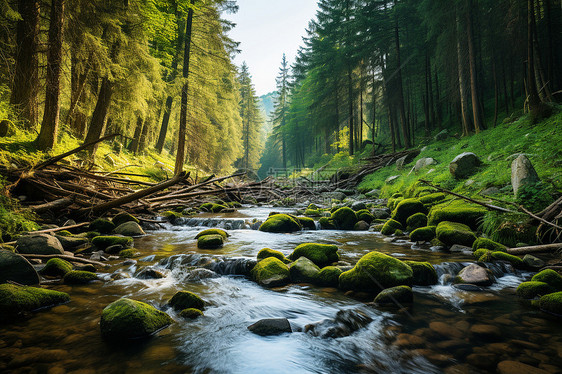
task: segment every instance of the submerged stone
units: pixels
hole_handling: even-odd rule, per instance
[[[247,327],[251,332],[258,335],[263,336],[279,335],[285,333],[291,333],[292,331],[289,321],[285,318],[271,318],[269,319],[262,319],[251,325]]]
[[[205,302],[197,295],[192,292],[188,291],[179,291],[168,301],[168,305],[172,307],[174,310],[179,311],[186,309],[193,308],[203,310],[205,306]]]
[[[389,288],[383,290],[375,297],[374,302],[380,305],[394,305],[402,309],[403,305],[401,304],[409,304],[413,303],[413,293],[412,289],[408,286],[403,285]]]

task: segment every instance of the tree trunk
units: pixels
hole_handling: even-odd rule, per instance
[[[150,116],[144,121],[142,128],[141,134],[138,145],[137,153],[141,153],[141,154],[145,152],[147,148],[148,135],[152,120]]]
[[[458,16],[457,17],[457,49],[458,69],[459,91],[461,108],[462,130],[462,135],[465,136],[469,135],[469,126],[468,101],[465,84],[465,70],[463,60],[462,50],[461,45],[461,37],[462,33]]]
[[[400,123],[403,137],[404,141],[404,147],[407,149],[411,147],[406,115],[405,110],[404,96],[402,80],[402,70],[400,54],[400,46],[398,24],[396,19],[394,28],[395,38],[395,46],[397,58],[397,73],[396,77],[398,88],[398,108],[400,116]]]
[[[108,77],[104,77],[102,82],[97,101],[90,123],[84,143],[85,144],[92,142],[100,138],[104,131],[109,108],[114,89],[114,84],[110,81]],[[97,148],[97,144],[87,148],[91,156],[95,155]]]
[[[158,153],[162,153],[167,133],[173,100],[173,96],[168,96],[166,100],[163,118],[157,142],[156,147],[155,147]]]
[[[49,33],[49,45],[47,65],[45,107],[43,119],[40,132],[36,141],[38,149],[43,150],[51,149],[55,146],[57,139],[59,123],[60,105],[59,99],[60,95],[60,84],[62,60],[63,28],[64,19],[63,17],[65,0],[52,0],[51,7]]]
[[[134,134],[130,144],[129,145],[129,151],[135,154],[138,152],[140,140],[141,135],[143,127],[143,121],[144,123],[142,116],[138,115]]]
[[[436,89],[435,90],[436,98],[435,103],[437,119],[437,124],[439,129],[443,128],[442,127],[442,116],[439,89],[439,84],[437,70],[436,68],[435,73],[435,85]]]
[[[527,22],[528,26],[527,41],[527,89],[529,106],[530,112],[538,112],[541,102],[538,94],[538,90],[536,85],[536,81],[534,61],[535,60],[534,53],[534,34],[536,31],[534,20],[534,0],[527,0],[528,10],[528,18]]]
[[[472,0],[467,0],[466,26],[467,34],[467,39],[469,55],[469,66],[470,76],[471,94],[473,114],[474,128],[476,133],[479,133],[483,127],[483,123],[481,111],[481,104],[479,98],[479,90],[477,77],[476,62],[474,43],[473,29],[472,25],[473,21],[472,10]]]
[[[18,0],[18,11],[21,17],[16,26],[16,40],[15,73],[11,92],[10,103],[20,110],[20,118],[24,119],[26,128],[31,129],[36,126],[38,119],[38,106],[37,99],[39,83],[38,72],[38,58],[37,53],[39,26],[40,6],[38,0]]]

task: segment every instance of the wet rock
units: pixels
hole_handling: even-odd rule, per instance
[[[263,336],[279,335],[285,333],[291,333],[292,331],[289,321],[285,318],[271,318],[269,319],[262,319],[251,325],[247,327],[251,332],[258,335]]]
[[[57,258],[53,258],[48,260],[44,268],[40,272],[41,275],[46,276],[59,277],[63,277],[72,270],[72,264],[67,261]]]
[[[290,260],[286,258],[284,254],[282,252],[268,248],[263,248],[258,252],[257,256],[257,260],[260,261],[266,258],[270,257],[274,257],[280,260],[285,263],[291,262],[290,261]]]
[[[451,246],[449,250],[452,253],[472,253],[472,248],[458,244],[455,244]]]
[[[450,173],[454,178],[461,179],[465,178],[475,173],[478,166],[480,166],[482,162],[480,160],[474,153],[470,152],[464,152],[453,159],[449,166]]]
[[[502,335],[501,331],[498,327],[493,325],[480,324],[476,324],[470,327],[470,331],[475,337],[486,341],[493,340],[497,340],[501,339]]]
[[[436,235],[439,240],[444,243],[448,245],[460,244],[460,245],[472,247],[472,245],[476,239],[476,236],[468,226],[460,223],[445,221],[438,223],[436,230]]]
[[[405,305],[402,304],[409,304],[413,303],[413,293],[411,288],[407,286],[397,286],[382,290],[379,294],[375,297],[374,302],[379,305],[392,305],[401,308]]]
[[[305,257],[300,257],[293,263],[289,266],[289,270],[291,281],[297,283],[302,282],[306,282],[311,283],[315,282],[317,276],[321,269],[312,262],[312,261]]]
[[[58,239],[62,246],[64,250],[68,251],[72,251],[78,248],[86,245],[89,244],[89,240],[86,238],[78,237],[66,236],[56,235],[54,236]]]
[[[210,228],[212,229],[207,229],[200,232],[195,236],[195,239],[198,239],[203,236],[210,235],[218,235],[222,236],[225,241],[230,235],[224,230],[216,228]]]
[[[428,262],[404,261],[407,265],[411,267],[413,272],[413,285],[426,286],[437,284],[438,280],[437,272],[433,266]]]
[[[393,235],[398,230],[402,230],[403,228],[402,224],[399,222],[393,219],[389,219],[383,226],[381,230],[381,234],[386,235]]]
[[[490,286],[494,281],[494,277],[491,271],[476,264],[471,264],[461,270],[455,278],[455,283],[465,283],[472,284],[478,286]]]
[[[407,219],[417,213],[428,213],[425,207],[417,198],[405,199],[399,202],[396,207],[391,218],[399,222],[405,227],[407,223]]]
[[[202,311],[198,309],[194,308],[183,309],[179,314],[179,316],[185,319],[195,319],[199,317],[204,315]]]
[[[497,368],[497,372],[500,374],[547,374],[548,372],[544,370],[531,366],[521,362],[513,361],[509,360],[505,360],[498,363]]]
[[[123,250],[125,249],[123,245],[117,244],[113,245],[111,245],[104,249],[106,250],[102,251],[109,254],[114,254],[119,253]]]
[[[355,202],[351,205],[351,209],[356,212],[366,209],[366,204],[363,202]]]
[[[530,254],[526,254],[523,258],[523,264],[529,269],[534,270],[538,270],[544,267],[546,263],[542,260]]]
[[[554,270],[550,269],[546,269],[534,275],[531,280],[534,281],[547,283],[556,290],[562,290],[562,276]]]
[[[391,213],[389,209],[387,208],[376,208],[372,210],[372,215],[373,215],[375,219],[385,219],[390,218]]]
[[[199,268],[191,271],[187,277],[186,276],[186,281],[190,282],[203,280],[204,279],[218,278],[220,275],[213,271],[208,269],[203,268]]]
[[[29,261],[19,255],[7,250],[0,249],[0,283],[5,283],[9,280],[24,285],[34,285],[39,283],[39,276]]]
[[[511,182],[515,196],[516,194],[516,197],[521,186],[527,185],[531,185],[535,184],[540,180],[536,171],[532,165],[530,161],[525,155],[521,154],[512,162],[511,169]]]
[[[317,337],[328,338],[336,338],[348,336],[360,329],[365,327],[372,322],[372,318],[360,310],[340,310],[336,315],[335,319],[328,319],[318,323],[305,326],[305,332]]]
[[[147,235],[139,224],[133,221],[129,221],[124,223],[123,223],[114,229],[114,232],[119,235],[128,236],[133,237]]]
[[[427,218],[426,214],[419,212],[421,213],[416,213],[408,217],[406,221],[406,231],[411,232],[419,228],[426,227],[427,225]]]
[[[454,327],[447,323],[443,322],[436,321],[429,324],[429,328],[434,332],[441,336],[447,337],[451,339],[460,339],[464,337],[464,333],[460,330]]]
[[[499,358],[496,354],[490,353],[474,353],[467,356],[466,361],[471,365],[478,368],[487,370],[491,370],[496,367],[499,360]]]
[[[562,292],[558,292],[545,295],[540,298],[539,305],[541,310],[555,315],[562,316]]]
[[[112,218],[111,222],[117,227],[124,223],[129,222],[134,222],[138,224],[140,224],[140,222],[137,218],[130,214],[125,212],[123,212],[118,214]]]
[[[89,228],[90,231],[94,232],[98,232],[103,234],[107,234],[112,232],[115,228],[115,224],[107,219],[99,218],[90,223]]]
[[[320,270],[320,271],[316,276],[314,283],[321,286],[330,287],[337,287],[339,283],[339,276],[342,274],[343,270],[339,267],[330,266],[326,266]],[[352,268],[350,265],[348,270]]]
[[[343,207],[338,209],[331,214],[331,219],[339,230],[352,230],[358,221],[357,215],[351,208],[347,207]]]
[[[168,301],[168,305],[174,309],[174,310],[179,311],[186,309],[193,308],[203,310],[205,306],[205,302],[197,295],[189,291],[179,291]]]
[[[224,241],[223,236],[219,235],[203,235],[205,236],[200,236],[197,241],[197,247],[200,249],[217,249],[222,247]]]
[[[368,223],[362,220],[358,222],[357,222],[354,227],[353,230],[356,231],[367,231],[369,228],[370,227]]]
[[[484,248],[494,252],[498,251],[505,252],[507,251],[507,247],[504,245],[491,240],[486,238],[477,238],[474,242],[472,246],[472,250],[475,251],[478,249]]]
[[[436,226],[425,226],[427,227],[423,227],[413,230],[410,234],[410,240],[414,242],[428,242],[434,239],[435,239],[436,233]]]
[[[270,257],[263,260],[259,261],[251,271],[252,278],[259,284],[266,287],[276,287],[285,285],[290,282],[290,274],[287,265],[282,262],[278,259],[273,257]]]
[[[464,284],[460,283],[462,284],[455,284],[453,287],[459,290],[471,292],[482,292],[485,290],[484,289],[475,285],[471,284]]]
[[[61,292],[40,288],[25,286],[18,286],[10,284],[2,284],[0,287],[0,315],[16,315],[23,312],[27,312],[68,302],[70,298],[68,294]]]
[[[28,235],[22,236],[17,240],[16,245],[17,252],[23,254],[29,254],[48,255],[57,254],[59,255],[64,253],[64,250],[59,240],[54,236],[47,234],[37,234],[33,235]]]
[[[167,314],[146,303],[125,298],[123,298],[110,304],[103,309],[100,322],[100,329],[103,338],[109,341],[135,339],[148,337],[163,328],[173,323],[173,319]]]
[[[146,267],[146,268],[141,269],[136,276],[136,278],[141,279],[147,280],[150,279],[160,279],[165,277],[164,273],[160,271],[150,267]]]
[[[288,256],[292,261],[296,260],[301,257],[306,257],[319,267],[323,267],[331,264],[339,260],[338,247],[335,245],[328,244],[310,243],[304,243],[297,246],[293,252]]]
[[[268,218],[259,228],[260,231],[278,233],[288,233],[293,232],[300,231],[302,228],[299,222],[294,218],[286,214],[275,214],[268,217]]]
[[[296,217],[298,221],[303,228],[303,229],[310,230],[316,230],[316,225],[315,221],[311,218],[307,217]]]
[[[63,279],[65,284],[78,285],[87,284],[98,279],[96,274],[86,271],[82,271],[74,270],[67,272]]]
[[[132,246],[134,241],[131,237],[121,236],[97,236],[92,239],[92,244],[98,248],[98,249],[105,250],[109,247],[116,245],[120,245],[123,248],[128,248]]]
[[[400,348],[410,348],[408,349],[422,347],[427,343],[426,340],[418,336],[410,334],[406,334],[404,333],[398,335],[395,342],[394,341],[394,345]]]

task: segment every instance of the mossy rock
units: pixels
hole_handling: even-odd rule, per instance
[[[317,209],[306,209],[304,213],[305,216],[310,217],[319,217],[323,214]]]
[[[131,258],[135,257],[137,253],[136,249],[132,248],[128,248],[130,249],[125,249],[120,251],[118,255],[121,257],[126,258]]]
[[[405,229],[410,232],[411,232],[419,228],[422,228],[427,226],[427,218],[426,214],[422,213],[416,213],[407,218],[406,224],[407,228]]]
[[[374,302],[379,305],[392,305],[402,309],[403,304],[409,304],[413,303],[413,292],[410,287],[405,285],[398,286],[389,288],[383,290],[375,297]]]
[[[327,230],[336,230],[337,228],[334,222],[331,218],[325,217],[323,217],[319,219],[319,223],[322,229]]]
[[[323,268],[318,273],[314,282],[319,286],[332,287],[338,287],[339,283],[339,277],[342,273],[342,270],[340,268],[333,266],[327,266]]]
[[[71,271],[73,267],[71,263],[62,259],[56,258],[50,258],[47,262],[44,268],[39,271],[40,274],[44,276],[60,277],[64,277],[67,273]]]
[[[236,201],[230,201],[232,202],[227,202],[227,204],[226,205],[231,208],[241,208],[242,206],[242,204],[240,202]]]
[[[479,248],[473,252],[473,257],[478,260],[480,258],[484,255],[489,252],[490,256],[492,252],[486,248]]]
[[[162,216],[163,217],[170,222],[173,223],[177,220],[182,217],[182,214],[174,211],[166,211],[161,214]]]
[[[198,239],[203,236],[210,235],[218,235],[222,236],[225,240],[230,236],[227,232],[221,229],[215,228],[210,228],[212,229],[207,229],[200,232],[195,236],[195,239]]]
[[[541,310],[555,315],[562,316],[562,292],[556,292],[545,295],[540,298],[539,305]]]
[[[304,282],[309,283],[313,283],[316,279],[317,276],[320,271],[319,267],[306,257],[300,257],[289,266],[289,270],[291,281],[297,283]]]
[[[268,248],[263,248],[258,252],[257,256],[257,260],[260,261],[266,258],[273,257],[278,259],[285,263],[291,262],[290,261],[290,260],[286,258],[284,254],[282,252]]]
[[[210,212],[215,213],[219,213],[225,210],[230,209],[228,207],[222,204],[213,204],[210,210]]]
[[[128,222],[123,223],[114,229],[113,233],[120,235],[132,237],[142,236],[146,235],[146,234],[142,228],[138,223],[132,221],[128,221]]]
[[[476,239],[476,236],[468,226],[461,223],[445,221],[438,223],[436,230],[436,235],[439,240],[447,245],[451,245],[458,244],[469,247],[472,247],[472,245]]]
[[[65,284],[76,285],[88,284],[93,281],[98,279],[96,274],[88,271],[73,270],[66,273],[63,279]]]
[[[548,284],[552,287],[557,291],[562,290],[562,276],[554,270],[550,269],[546,269],[534,275],[531,280],[534,281],[543,282]]]
[[[252,278],[259,284],[266,287],[273,287],[282,286],[288,284],[290,280],[289,267],[280,260],[274,257],[269,257],[258,262],[251,271]]]
[[[316,226],[315,222],[312,218],[306,217],[296,217],[301,226],[306,229],[311,230],[316,230]]]
[[[347,207],[342,207],[332,213],[331,218],[334,223],[338,229],[343,230],[353,230],[354,226],[358,221],[357,215],[351,208]]]
[[[410,240],[414,242],[429,242],[435,238],[436,236],[436,226],[428,226],[424,227],[421,227],[414,230],[410,233]]]
[[[289,233],[293,232],[300,231],[302,228],[299,222],[294,218],[286,214],[276,214],[269,216],[267,220],[259,227],[259,231],[269,232],[274,233]]]
[[[192,292],[183,290],[178,292],[168,301],[168,305],[177,311],[186,310],[184,309],[194,308],[200,310],[204,310],[205,302],[197,295]]]
[[[423,204],[426,205],[432,205],[437,203],[443,200],[445,200],[446,196],[444,193],[433,193],[419,197],[419,201]]]
[[[402,285],[406,285],[411,286],[413,281],[413,273],[412,268],[403,262],[390,256],[375,251],[364,255],[352,269],[341,274],[339,278],[339,285],[341,289],[346,290],[363,291],[373,293],[377,293],[386,288]]]
[[[486,250],[478,259],[479,262],[487,263],[491,263],[494,262],[494,258],[492,255],[492,251]]]
[[[527,282],[523,282],[518,286],[517,291],[517,295],[522,298],[527,299],[532,299],[555,292],[555,289],[546,283],[542,282],[534,281],[529,281]]]
[[[368,223],[369,224],[374,221],[375,217],[366,209],[364,209],[357,211],[356,214],[359,221],[364,221]]]
[[[92,244],[98,248],[104,250],[108,247],[116,245],[121,245],[124,249],[132,246],[134,242],[133,238],[129,237],[121,236],[97,236],[92,239]]]
[[[386,221],[386,222],[383,226],[382,231],[381,229],[381,234],[386,235],[393,235],[396,231],[397,230],[402,230],[403,228],[402,224],[394,219],[390,219]]]
[[[318,210],[319,208],[316,204],[312,203],[306,208],[309,209],[314,210]]]
[[[222,247],[224,242],[223,236],[219,235],[205,235],[199,237],[197,243],[197,247],[200,249],[217,249]]]
[[[148,304],[139,301],[123,298],[110,304],[103,309],[100,322],[100,328],[103,338],[110,341],[136,339],[148,337],[165,327],[169,326],[174,321],[167,313],[160,311]]]
[[[103,234],[111,233],[115,228],[115,224],[111,221],[107,219],[102,218],[98,218],[90,223],[89,228],[90,231],[94,231],[99,232]]]
[[[71,237],[74,235],[67,230],[62,230],[57,232],[56,231],[56,235],[66,237]]]
[[[180,317],[186,319],[195,319],[204,315],[202,311],[198,309],[194,308],[189,308],[182,310],[179,314]]]
[[[404,200],[404,197],[402,195],[398,194],[394,194],[391,198],[389,198],[387,202],[387,207],[391,210],[389,211],[394,211],[394,210],[399,203]]]
[[[516,256],[500,251],[496,251],[491,253],[491,256],[496,260],[504,261],[508,262],[514,267],[518,269],[520,269],[524,268],[524,264],[522,259]]]
[[[40,288],[25,286],[18,286],[11,284],[0,284],[0,315],[5,315],[10,316],[43,308],[49,307],[70,301],[70,297],[67,293]]]
[[[375,231],[379,232],[383,229],[384,225],[385,224],[375,224],[377,225],[373,225],[372,228]]]
[[[474,251],[481,248],[485,248],[494,252],[500,251],[503,252],[507,252],[507,248],[505,245],[501,244],[489,239],[485,238],[477,238],[474,242],[472,246],[473,251]]]
[[[338,247],[335,245],[328,244],[308,243],[304,243],[297,246],[293,252],[287,257],[294,261],[301,257],[306,257],[318,266],[323,267],[331,264],[335,262],[339,261]]]
[[[134,222],[138,224],[141,222],[137,219],[137,218],[130,214],[126,212],[123,212],[118,214],[112,218],[112,223],[117,227],[124,223],[129,222]]]
[[[203,212],[211,212],[211,208],[212,209],[214,204],[212,203],[205,203],[201,205],[200,205],[199,209]]]
[[[475,230],[477,229],[481,220],[487,212],[485,208],[477,207],[462,203],[446,203],[433,206],[428,215],[428,225],[437,225],[441,222],[446,221],[461,223],[466,225]]]
[[[391,218],[399,222],[403,225],[407,225],[407,219],[411,216],[417,213],[427,213],[427,211],[423,204],[417,199],[411,198],[400,201],[396,206]]]
[[[438,276],[436,271],[434,267],[428,262],[405,261],[403,262],[410,266],[413,272],[413,278],[412,285],[426,286],[433,285],[437,284],[438,280]]]

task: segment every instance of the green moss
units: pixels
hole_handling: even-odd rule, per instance
[[[119,252],[119,256],[125,258],[134,258],[137,253],[137,252],[134,248],[131,248],[122,250]]]
[[[70,237],[74,235],[67,230],[62,230],[57,232],[56,231],[56,236],[57,235],[65,237]]]
[[[79,237],[85,237],[89,239],[93,239],[95,237],[100,236],[102,235],[98,232],[96,231],[87,231],[89,232],[81,233],[74,236]]]
[[[311,230],[316,230],[316,226],[315,222],[312,218],[304,217],[296,217],[298,221],[302,227]]]
[[[374,302],[380,305],[392,305],[402,309],[403,305],[401,304],[409,304],[413,303],[413,292],[410,287],[405,285],[398,286],[389,288],[383,290],[375,297]]]
[[[379,252],[370,252],[362,257],[354,267],[354,268],[341,274],[339,278],[339,285],[341,289],[345,290],[366,291],[364,292],[378,293],[383,289],[400,285],[406,285],[411,286],[413,279],[413,272],[411,267],[399,260]]]
[[[339,261],[338,247],[335,245],[326,244],[310,243],[299,244],[295,249],[288,257],[290,259],[294,261],[301,257],[306,257],[318,266],[323,267],[331,264],[335,262]]]
[[[167,314],[159,310],[148,304],[139,301],[123,298],[110,304],[103,309],[100,322],[100,328],[102,336],[109,341],[146,338],[163,328],[173,323],[173,319]]]
[[[290,262],[290,260],[286,258],[284,254],[282,252],[268,248],[263,248],[258,252],[257,256],[257,260],[260,261],[266,258],[270,257],[274,257],[286,263]]]
[[[425,213],[427,212],[423,204],[418,200],[420,199],[410,198],[411,199],[406,199],[399,202],[394,210],[391,218],[399,222],[403,225],[406,225],[408,218],[413,215],[417,213]]]
[[[496,260],[505,261],[511,263],[515,268],[520,269],[524,267],[524,264],[522,259],[516,256],[503,252],[499,251],[494,251],[496,252],[492,252],[491,256]]]
[[[200,232],[196,235],[195,239],[199,239],[201,236],[212,235],[218,235],[222,236],[225,240],[230,236],[227,232],[221,229],[215,228],[210,228],[212,229],[207,229]]]
[[[182,217],[182,214],[174,211],[166,211],[161,214],[161,215],[169,221],[173,223],[178,219]]]
[[[382,230],[384,226],[384,224],[377,224],[372,226],[373,230],[378,232],[382,231]]]
[[[319,208],[316,204],[312,203],[307,207],[307,209],[314,210],[318,210]]]
[[[416,213],[407,218],[406,224],[407,228],[406,230],[410,232],[411,232],[419,228],[426,227],[427,225],[427,218],[426,214],[422,213]]]
[[[445,199],[446,195],[443,193],[433,193],[419,197],[419,200],[422,204],[427,205],[432,205],[441,201]]]
[[[546,312],[561,316],[562,316],[562,292],[557,292],[555,293],[548,294],[541,297],[539,303],[540,309]]]
[[[123,223],[131,221],[136,223],[139,224],[140,222],[137,218],[130,214],[126,212],[123,212],[118,214],[112,218],[112,221],[115,226],[116,227],[122,224]]]
[[[323,214],[317,209],[310,209],[310,208],[305,210],[304,215],[310,217],[319,217]]]
[[[325,217],[323,217],[319,219],[319,222],[322,229],[327,230],[336,230],[336,226],[334,222],[331,218]]]
[[[494,262],[494,258],[492,256],[492,251],[486,250],[478,259],[479,262],[489,263]]]
[[[402,230],[403,228],[400,222],[397,221],[392,219],[388,219],[390,220],[387,220],[383,227],[381,231],[381,234],[386,235],[390,235],[394,234],[397,230]]]
[[[276,233],[288,233],[293,232],[300,231],[302,228],[299,222],[294,218],[286,214],[275,214],[268,217],[268,218],[259,228],[260,231]]]
[[[490,250],[494,252],[501,251],[501,252],[505,252],[507,251],[507,247],[501,244],[486,238],[477,238],[474,242],[472,246],[473,251],[474,251],[481,248],[485,248]]]
[[[212,209],[214,204],[212,203],[204,203],[198,208],[203,212],[211,212]]]
[[[462,223],[474,229],[478,227],[479,223],[486,213],[486,209],[478,206],[474,206],[460,202],[449,202],[441,204],[432,207],[428,215],[428,225],[437,225],[441,222],[446,221]]]
[[[437,272],[433,266],[428,262],[406,261],[403,262],[412,268],[413,274],[413,285],[426,286],[437,284],[438,280]]]
[[[364,209],[357,211],[356,214],[359,221],[364,221],[368,223],[369,225],[375,219],[373,215],[366,209]]]
[[[224,205],[220,204],[213,204],[210,210],[213,213],[219,213],[223,211],[228,209],[228,207]]]
[[[86,284],[98,279],[96,274],[86,271],[73,270],[74,271],[67,272],[63,279],[65,284],[77,285]]]
[[[393,197],[389,198],[387,202],[387,206],[391,211],[395,211],[394,210],[399,203],[404,200],[404,197],[400,194],[394,194]]]
[[[517,295],[522,298],[527,299],[531,299],[555,292],[555,289],[546,283],[542,282],[534,281],[530,281],[528,282],[523,282],[518,286],[517,291]]]
[[[414,242],[428,242],[435,238],[436,234],[436,226],[428,226],[424,227],[421,227],[412,231],[410,234],[410,240]]]
[[[300,257],[289,266],[289,270],[291,281],[297,283],[302,282],[313,283],[316,279],[317,276],[320,271],[320,268],[312,262],[312,261],[305,257]]]
[[[489,250],[485,248],[479,248],[473,252],[473,257],[478,260],[480,258],[485,254],[489,252],[490,252],[490,256],[492,251]]]
[[[188,291],[179,291],[168,301],[168,305],[177,311],[186,310],[184,309],[194,308],[199,310],[203,310],[205,306],[205,302],[197,295],[192,292]]]
[[[202,311],[198,309],[194,308],[189,308],[182,310],[179,314],[179,316],[185,319],[195,319],[204,315]]]
[[[337,287],[339,283],[339,277],[342,273],[342,269],[332,266],[326,266],[320,270],[316,277],[315,283],[320,286],[331,287]]]
[[[251,271],[251,275],[254,280],[261,285],[267,287],[275,287],[287,284],[290,280],[290,276],[288,266],[275,257],[269,257],[258,262]]]
[[[116,245],[120,245],[126,248],[131,247],[134,241],[132,237],[116,236],[97,236],[92,239],[92,244],[98,248],[103,250],[110,246]]]
[[[90,223],[89,228],[90,231],[95,231],[106,234],[107,233],[111,233],[115,228],[116,227],[114,223],[106,219],[100,218],[98,218]]]
[[[52,258],[47,261],[45,266],[39,273],[44,276],[63,277],[72,270],[72,264],[67,261],[57,258]]]
[[[65,293],[41,288],[22,286],[18,286],[11,284],[0,284],[0,315],[15,315],[24,312],[33,311],[38,309],[52,306],[70,301],[69,295]]]
[[[342,207],[333,212],[331,216],[332,221],[333,221],[338,229],[343,230],[353,230],[354,226],[358,221],[356,213],[352,209],[348,207]]]
[[[437,226],[436,231],[436,235],[438,239],[447,245],[451,245],[458,244],[466,246],[470,248],[476,239],[476,236],[468,226],[461,223],[445,221],[441,221]]]
[[[205,235],[199,237],[197,243],[197,247],[200,249],[217,249],[222,247],[224,241],[223,236],[219,235]]]
[[[532,277],[532,281],[544,282],[548,284],[556,290],[558,291],[562,290],[562,276],[554,270],[550,269],[546,269],[536,274]]]

